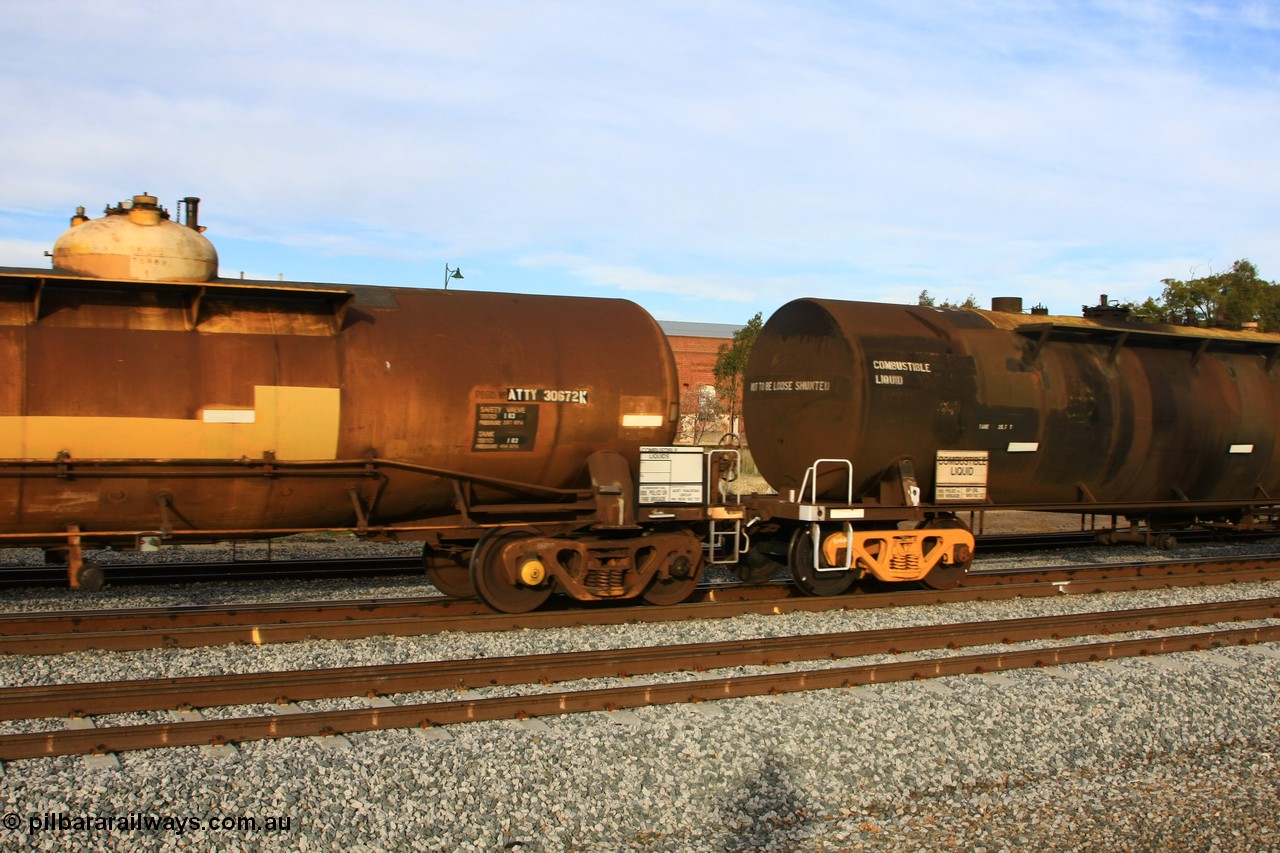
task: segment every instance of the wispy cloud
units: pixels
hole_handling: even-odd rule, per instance
[[[798,286],[798,282],[776,277],[762,278],[758,277],[746,278],[714,273],[693,273],[678,271],[663,272],[637,266],[623,266],[603,264],[586,257],[566,255],[545,255],[522,258],[521,266],[570,276],[591,288],[601,290],[616,290],[628,294],[650,293],[671,295],[686,299],[719,302],[749,302],[753,297],[753,289],[763,284],[779,289]]]
[[[633,293],[658,313],[776,306],[802,288],[818,296],[913,299],[920,289],[961,298],[1023,288],[1034,301],[1085,288],[1159,288],[1147,275],[1178,275],[1189,258],[1222,265],[1249,255],[1267,277],[1280,277],[1275,139],[1280,128],[1280,23],[1271,4],[1100,2],[1089,4],[748,2],[375,4],[366,8],[317,1],[302,16],[277,5],[231,1],[197,7],[121,0],[15,5],[1,24],[0,89],[13,129],[0,143],[7,174],[0,206],[50,211],[63,221],[75,204],[99,205],[141,191],[206,197],[206,221],[248,268],[272,268],[271,251],[324,258],[323,277],[345,258],[353,273],[413,277],[445,257],[467,257],[530,276],[529,285],[554,288],[560,278],[601,293]]]

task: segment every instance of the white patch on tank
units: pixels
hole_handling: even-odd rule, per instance
[[[665,422],[663,416],[659,414],[624,414],[622,417],[622,426],[628,428],[651,428],[663,426]]]
[[[1232,444],[1229,449],[1229,454],[1252,454],[1254,451],[1254,444]]]
[[[256,422],[256,413],[254,409],[205,409],[202,413],[202,419],[204,423],[243,424],[251,424]]]
[[[1013,453],[1030,452],[1034,452],[1038,451],[1038,442],[1010,442],[1007,448],[1007,452]]]

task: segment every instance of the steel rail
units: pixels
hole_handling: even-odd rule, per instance
[[[1082,575],[1097,572],[1125,572],[1150,574],[1155,573],[1175,574],[1207,570],[1220,566],[1227,568],[1252,561],[1260,565],[1280,565],[1280,544],[1274,553],[1265,554],[1188,557],[1152,560],[1145,558],[1094,563],[1081,563],[1050,566],[1011,567],[1007,566],[987,567],[980,564],[970,567],[962,579],[961,584],[984,583],[986,578],[1011,577],[1028,574],[1055,574]]]
[[[1069,547],[1103,547],[1097,538],[1100,533],[1111,532],[1110,528],[1086,529],[1074,531],[1034,532],[1018,533],[975,533],[976,547],[974,552],[980,555],[993,553],[1059,549]],[[1277,531],[1256,529],[1232,531],[1227,537],[1220,531],[1201,528],[1160,530],[1159,533],[1175,534],[1179,546],[1193,543],[1202,544],[1208,542],[1228,543],[1251,542],[1261,539],[1278,537]],[[1125,547],[1120,543],[1114,547]]]
[[[502,617],[475,598],[454,598],[440,594],[421,596],[398,596],[381,598],[256,602],[232,604],[185,604],[148,607],[0,612],[0,637],[58,631],[108,631],[144,628],[204,627],[217,625],[274,623],[370,618],[374,615],[417,615],[434,618],[442,614]],[[762,584],[714,583],[700,585],[685,603],[776,600],[800,594],[782,581]],[[635,612],[648,612],[659,609],[636,600],[616,602],[577,603],[577,609],[587,612],[603,607],[631,608]],[[576,609],[540,611],[539,616],[554,616],[560,613],[573,613]]]
[[[200,627],[224,624],[241,624],[369,618],[376,614],[385,616],[418,615],[428,616],[455,615],[500,616],[478,600],[453,598],[441,595],[384,598],[176,605],[152,607],[62,610],[0,613],[0,636],[30,634],[45,630],[105,631],[144,628]],[[773,600],[791,595],[789,586],[779,583],[750,586],[732,583],[700,585],[687,602]],[[646,613],[657,608],[632,601],[617,603]],[[552,615],[558,611],[542,611],[541,615]],[[589,613],[593,606],[579,608]]]
[[[805,690],[824,689],[1085,662],[1187,651],[1280,640],[1280,625],[1068,646],[787,672],[494,698],[245,718],[42,732],[0,736],[0,761],[47,756],[226,743],[276,738],[341,734],[376,730],[427,727],[467,722],[538,717],[590,711],[613,711],[625,708],[752,697]]]
[[[434,597],[410,605],[409,611],[396,611],[396,598],[372,607],[367,602],[307,603],[291,607],[278,605],[211,608],[190,624],[171,624],[170,607],[116,619],[107,611],[90,611],[78,617],[54,613],[0,615],[0,633],[11,630],[5,623],[17,629],[0,637],[0,654],[55,654],[90,649],[134,650],[164,647],[194,647],[238,643],[259,645],[317,639],[354,639],[380,635],[417,636],[451,630],[485,632],[522,629],[725,618],[742,615],[872,609],[890,607],[1200,585],[1280,580],[1280,565],[1254,558],[1232,560],[1238,571],[1226,571],[1226,563],[1216,561],[1214,573],[1166,574],[959,587],[951,590],[919,590],[880,595],[857,594],[826,597],[804,597],[788,587],[729,586],[712,600],[661,607],[644,605],[578,608],[522,614],[500,614],[479,610],[476,602]],[[440,601],[438,614],[412,610],[428,600]],[[130,626],[130,619],[144,619],[146,627]]]
[[[1041,617],[691,644],[646,648],[596,650],[583,652],[232,675],[30,686],[0,689],[0,716],[2,720],[57,716],[78,716],[181,708],[252,704],[561,681],[743,666],[763,666],[822,658],[835,659],[929,649],[1027,641],[1280,618],[1280,597],[1067,615],[1048,619]]]
[[[70,627],[73,631],[124,630],[157,626],[172,627],[217,624],[251,624],[268,617],[277,622],[313,620],[324,610],[334,618],[362,618],[375,608],[403,607],[408,612],[418,613],[417,607],[453,609],[460,613],[489,614],[493,611],[474,600],[452,599],[437,595],[375,599],[253,603],[230,605],[175,605],[152,608],[109,608],[48,611],[25,613],[0,613],[0,636]],[[1115,571],[1161,575],[1173,575],[1220,565],[1229,570],[1242,561],[1239,557],[1209,558],[1186,561],[1133,561],[1034,568],[971,569],[961,584],[967,588],[1004,583],[1033,574],[1057,579],[1087,575],[1110,577]],[[686,603],[734,600],[774,600],[795,595],[795,589],[781,582],[757,585],[729,584],[702,584]],[[380,567],[394,569],[419,563],[418,558],[372,558]],[[293,562],[325,568],[343,560],[268,561],[264,564]],[[247,561],[211,564],[215,566],[255,565]]]
[[[91,610],[45,611],[0,614],[0,636],[15,636],[61,631],[84,632],[144,629],[159,630],[186,627],[206,627],[222,625],[249,625],[368,618],[374,615],[432,617],[454,613],[466,615],[492,615],[493,611],[476,600],[455,599],[434,595],[412,597],[231,604],[189,605]]]
[[[172,563],[96,563],[104,572],[110,586],[143,585],[180,582],[189,583],[293,578],[348,578],[422,573],[421,557],[366,557],[358,560],[338,558],[285,558],[254,560],[218,560]],[[39,587],[67,587],[67,566],[0,566],[0,588]]]

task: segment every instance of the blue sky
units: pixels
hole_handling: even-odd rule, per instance
[[[1138,300],[1160,292],[1160,279],[1218,272],[1247,257],[1267,280],[1280,280],[1280,9],[1276,2],[794,2],[285,2],[0,1],[0,87],[5,119],[0,149],[0,265],[38,266],[78,204],[97,216],[106,205],[148,190],[173,210],[186,194],[202,197],[201,220],[219,251],[222,276],[440,287],[446,262],[464,270],[463,289],[627,297],[662,319],[738,323],[800,295],[912,303],[923,289],[940,299],[1013,295],[1071,314],[1101,294]]]

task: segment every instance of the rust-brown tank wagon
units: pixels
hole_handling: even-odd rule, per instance
[[[1280,454],[1276,453],[1275,425],[1280,418],[1280,335],[1094,319],[799,298],[771,316],[755,344],[745,379],[744,413],[754,459],[764,477],[784,495],[854,504],[869,517],[892,515],[894,505],[942,518],[946,512],[996,506],[1129,516],[1156,524],[1197,520],[1236,523],[1280,498]]]
[[[1,277],[0,357],[13,368],[0,377],[0,457],[43,461],[74,469],[93,460],[139,460],[147,463],[120,480],[27,477],[0,505],[6,530],[34,533],[60,531],[72,505],[83,533],[125,528],[150,514],[160,526],[157,495],[168,493],[171,512],[199,530],[355,526],[350,488],[382,519],[394,521],[454,512],[454,488],[442,480],[399,490],[394,479],[414,480],[412,473],[388,474],[394,482],[361,477],[362,459],[383,459],[560,489],[578,486],[586,457],[598,450],[616,451],[634,465],[642,445],[670,444],[673,370],[663,337],[646,313],[625,301],[381,288],[316,289],[213,284],[197,289],[119,282],[45,278],[36,304],[33,281],[10,275]],[[170,472],[151,463],[193,460],[271,464],[312,463],[311,477],[246,477],[232,465],[228,477],[165,479]],[[622,337],[643,360],[617,357],[616,334]],[[349,469],[339,477],[331,473],[345,459]]]
[[[145,256],[148,268],[189,270],[190,243],[167,234],[148,246],[137,229],[160,235],[160,223],[203,236],[156,214],[151,196],[139,196],[106,217],[122,223],[125,260],[92,246],[74,254],[75,272],[0,269],[0,436],[0,542],[65,547],[91,543],[135,544],[140,537],[187,538],[251,537],[320,529],[347,529],[374,536],[428,540],[427,567],[439,584],[461,595],[472,593],[470,558],[486,531],[528,540],[520,553],[489,543],[486,579],[501,606],[504,581],[519,589],[504,606],[519,609],[557,585],[588,597],[636,596],[658,577],[670,582],[667,565],[638,568],[626,561],[664,559],[696,582],[701,546],[687,531],[666,539],[640,524],[645,512],[634,504],[642,447],[670,446],[677,423],[678,391],[673,357],[660,327],[641,307],[627,301],[444,290],[223,280],[181,281],[122,277]],[[596,544],[540,539],[587,530],[621,539],[647,537],[643,545],[610,542],[614,561],[602,573],[590,565]],[[72,225],[77,237],[102,220]],[[668,582],[655,596],[667,599],[676,593]],[[140,225],[128,211],[147,211]]]

